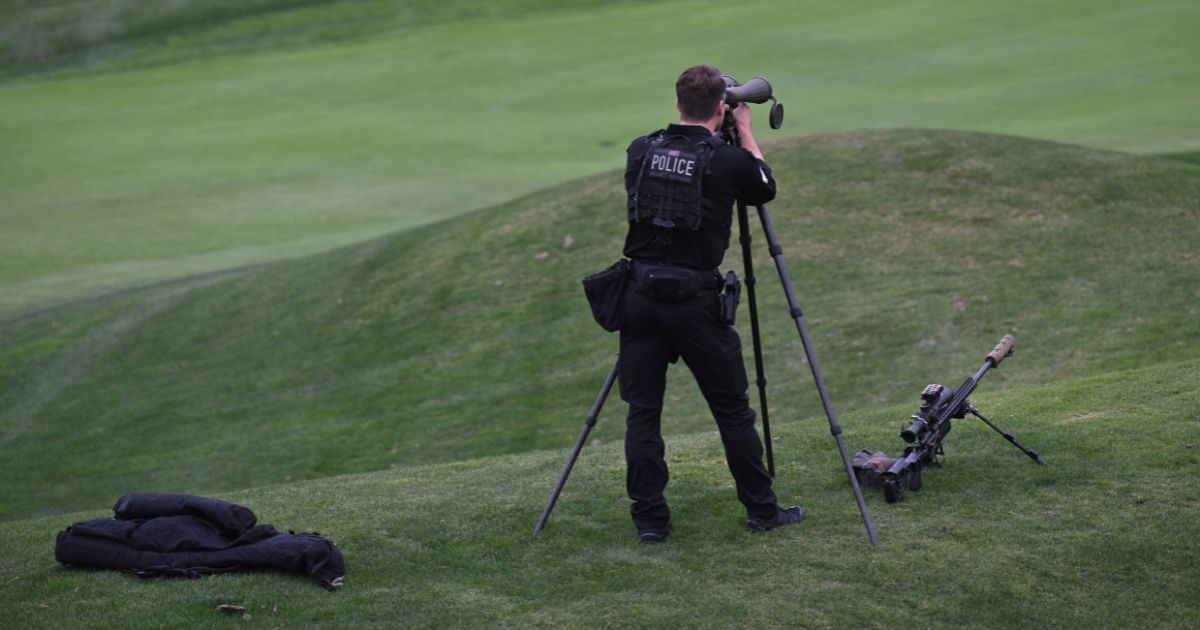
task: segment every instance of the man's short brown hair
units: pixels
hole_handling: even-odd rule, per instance
[[[684,119],[694,121],[708,120],[714,115],[718,105],[724,98],[726,86],[722,73],[712,65],[702,64],[687,69],[681,74],[676,83],[676,93],[680,111]]]

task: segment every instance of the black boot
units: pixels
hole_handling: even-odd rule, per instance
[[[799,523],[803,521],[805,517],[805,513],[798,505],[784,509],[779,509],[776,515],[770,519],[760,519],[752,517],[747,519],[747,529],[756,532],[764,532],[775,528]]]

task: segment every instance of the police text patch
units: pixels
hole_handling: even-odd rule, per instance
[[[694,153],[689,151],[664,147],[654,147],[646,158],[649,160],[647,171],[650,176],[684,182],[693,182],[697,173],[698,156]]]

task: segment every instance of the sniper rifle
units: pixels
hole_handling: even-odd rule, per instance
[[[987,371],[998,366],[1004,358],[1012,356],[1015,339],[1010,335],[1005,335],[987,357],[979,370],[963,382],[956,391],[939,384],[930,384],[921,393],[922,403],[917,413],[910,416],[911,424],[899,434],[907,444],[903,454],[881,475],[886,502],[893,503],[902,500],[906,489],[920,490],[923,470],[932,465],[940,466],[944,455],[943,442],[951,429],[951,419],[962,419],[969,413],[982,420],[1037,463],[1044,466],[1046,462],[1034,451],[1020,444],[1013,435],[1001,429],[981,414],[967,399],[975,390],[979,382]]]

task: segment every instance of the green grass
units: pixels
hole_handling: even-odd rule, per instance
[[[0,10],[0,76],[50,75],[59,76],[81,72],[106,72],[209,58],[213,56],[295,48],[366,37],[380,33],[414,29],[457,20],[519,15],[599,4],[596,0],[506,0],[500,3],[477,0],[209,0],[182,0],[166,3],[146,3],[133,0],[9,0]]]
[[[0,492],[0,519],[94,508],[98,499],[141,488],[211,493],[330,475],[568,446],[612,359],[616,340],[592,323],[577,280],[617,257],[625,228],[619,174],[608,172],[497,207],[313,257],[175,282],[0,319],[0,467],[9,471]],[[926,382],[956,384],[972,372],[1002,333],[1016,334],[1019,360],[987,377],[985,392],[1196,358],[1200,332],[1196,245],[1200,240],[1200,169],[1182,162],[999,136],[953,132],[895,131],[815,136],[768,147],[784,195],[770,208],[836,407],[843,412],[914,401]],[[820,414],[820,406],[761,237],[756,250],[772,417],[777,424]],[[671,372],[666,426],[672,434],[708,430],[712,423],[684,369]],[[622,423],[607,422],[595,433],[604,443],[620,439]],[[741,265],[735,249],[725,268]],[[745,305],[740,330],[748,337]]]
[[[247,622],[215,611],[223,602],[247,607],[253,624],[275,627],[868,627],[1188,627],[1197,619],[1200,553],[1193,527],[1200,514],[1200,484],[1190,472],[1200,465],[1197,442],[1200,362],[1195,359],[982,392],[975,402],[996,421],[1043,454],[1051,465],[1039,468],[979,422],[962,420],[947,441],[947,467],[927,472],[924,488],[894,506],[867,494],[882,545],[870,548],[822,417],[813,417],[779,426],[780,490],[783,500],[803,504],[811,515],[803,525],[762,535],[747,534],[714,431],[671,438],[667,449],[673,477],[669,490],[677,530],[669,544],[648,548],[635,545],[623,495],[623,460],[618,443],[587,447],[546,530],[536,539],[529,533],[566,455],[564,449],[347,476],[221,494],[254,509],[262,521],[284,528],[322,531],[340,544],[347,560],[347,585],[334,595],[300,579],[269,572],[198,579],[142,581],[117,573],[65,569],[52,561],[53,533],[74,521],[108,514],[102,509],[0,525],[0,615],[19,627],[245,627]],[[897,421],[912,409],[906,404],[845,415],[850,447],[895,448]],[[1035,353],[1025,352],[1005,363],[1001,371],[1020,371]],[[611,410],[600,424],[618,424]]]
[[[1196,3],[767,2],[549,3],[207,0],[142,5],[58,0],[0,7],[0,339],[0,618],[17,627],[246,625],[214,608],[234,602],[271,627],[622,626],[1190,627],[1197,615],[1197,378],[1200,374],[1200,190]],[[677,534],[667,546],[634,546],[623,494],[621,402],[611,400],[544,536],[529,533],[616,348],[590,321],[577,281],[618,255],[624,218],[618,167],[624,142],[670,118],[670,83],[681,67],[708,60],[741,77],[767,75],[788,107],[790,138],[766,146],[783,192],[772,213],[850,448],[897,450],[896,430],[926,382],[959,383],[1005,331],[1018,337],[1018,354],[986,378],[973,401],[1052,464],[1040,469],[978,422],[961,422],[948,440],[949,463],[899,506],[868,496],[883,546],[869,549],[760,236],[755,240],[780,497],[810,509],[806,525],[761,536],[746,535],[715,431],[685,369],[672,368],[666,418]],[[192,492],[243,502],[280,529],[319,530],[343,545],[349,584],[338,595],[275,573],[142,582],[115,573],[66,570],[52,561],[53,533],[135,490]],[[984,130],[1086,145],[956,131],[854,131],[899,126]]]
[[[1193,151],[1191,152],[1187,152],[1171,153],[1162,155],[1164,158],[1176,160],[1196,165],[1200,165],[1200,151]]]
[[[740,77],[769,76],[789,110],[788,134],[902,126],[971,129],[1039,137],[1106,148],[1160,153],[1195,151],[1200,144],[1194,113],[1200,106],[1200,66],[1194,63],[1198,4],[1186,1],[1033,3],[934,2],[833,4],[774,0],[732,4],[693,1],[594,7],[529,1],[500,10],[469,1],[407,4],[384,16],[378,2],[240,3],[195,1],[163,4],[179,13],[131,12],[127,1],[104,4],[120,28],[105,29],[97,3],[8,4],[5,23],[52,38],[92,28],[99,42],[77,41],[62,62],[77,69],[63,77],[34,75],[0,84],[0,251],[0,311],[9,312],[129,286],[317,252],[502,202],[554,184],[619,166],[624,142],[670,119],[673,78],[686,65],[707,60]],[[79,71],[70,59],[103,57],[121,51],[110,63]]]

